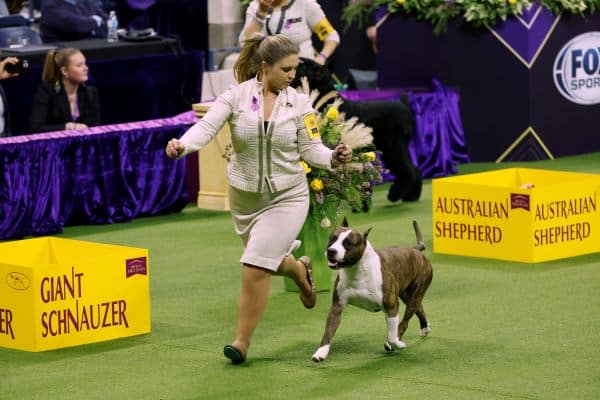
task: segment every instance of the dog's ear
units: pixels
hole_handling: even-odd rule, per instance
[[[349,225],[346,217],[344,217],[344,218],[341,225],[343,227],[348,227]]]
[[[368,228],[363,234],[363,238],[365,242],[366,241],[369,234],[372,228]]]

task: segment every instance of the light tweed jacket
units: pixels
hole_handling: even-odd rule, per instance
[[[226,122],[230,123],[233,151],[228,167],[228,180],[232,187],[249,192],[263,192],[265,184],[271,192],[281,191],[296,185],[306,179],[305,172],[299,162],[301,158],[310,164],[322,168],[331,168],[332,151],[323,145],[319,137],[309,138],[304,119],[308,115],[314,113],[308,96],[297,93],[295,89],[289,87],[280,91],[274,105],[266,132],[264,131],[262,83],[254,78],[229,89],[219,96],[206,115],[186,132],[180,140],[186,146],[182,156],[200,149],[210,142]]]

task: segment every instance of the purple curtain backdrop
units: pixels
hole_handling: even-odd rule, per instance
[[[413,89],[409,88],[367,90],[347,91],[341,91],[340,96],[344,99],[354,102],[376,100],[401,101],[401,97],[407,96],[410,107],[415,117],[416,132],[409,145],[409,150],[412,161],[426,178],[440,177],[456,173],[456,165],[470,162],[467,150],[459,109],[459,95],[457,91],[442,84],[436,80],[432,81],[433,90],[424,92],[422,88]],[[385,180],[394,180],[393,176],[386,176]]]
[[[139,10],[146,10],[157,2],[157,0],[126,0],[126,2],[131,8]]]
[[[120,8],[120,22],[123,27],[137,29],[154,28],[161,36],[178,36],[186,49],[195,49],[208,50],[208,5],[207,0],[127,0]]]
[[[67,225],[111,223],[130,220],[139,216],[160,214],[180,211],[187,204],[188,192],[186,181],[186,160],[172,161],[165,156],[164,149],[169,138],[181,136],[196,117],[187,113],[179,117],[124,124],[95,127],[81,131],[65,131],[4,138],[0,139],[0,240],[15,239],[30,235],[46,235],[60,232]]]
[[[409,95],[409,102],[415,117],[416,134],[410,142],[409,151],[414,164],[418,166],[424,177],[430,178],[446,176],[457,172],[456,165],[470,162],[465,141],[465,137],[459,110],[459,96],[456,90],[447,87],[433,79],[434,92]]]

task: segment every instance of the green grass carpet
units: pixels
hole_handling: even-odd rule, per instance
[[[203,211],[190,206],[180,214],[138,219],[126,224],[68,227],[61,237],[148,248],[150,252],[152,334],[41,353],[0,349],[0,399],[130,399],[453,399],[600,399],[600,254],[532,265],[484,259],[432,254],[431,203],[431,181],[425,181],[421,201],[414,203],[388,203],[385,184],[375,191],[373,210],[367,215],[349,214],[350,225],[362,229],[373,228],[369,238],[376,247],[414,244],[411,220],[418,219],[429,247],[427,251],[434,268],[434,279],[423,304],[432,324],[432,333],[427,339],[418,338],[418,322],[414,317],[404,338],[408,348],[388,355],[383,351],[386,329],[383,313],[370,313],[348,306],[326,362],[318,365],[309,360],[320,342],[332,293],[321,293],[315,310],[303,310],[296,293],[285,292],[282,280],[274,277],[268,309],[256,332],[246,365],[233,366],[222,356],[222,347],[233,338],[241,275],[238,261],[242,246],[233,231],[229,213]],[[600,152],[551,161],[515,164],[473,164],[459,167],[461,173],[520,166],[592,173],[600,173]]]

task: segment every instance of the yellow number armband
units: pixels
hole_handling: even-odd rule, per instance
[[[335,30],[328,20],[327,18],[323,18],[322,20],[313,27],[313,32],[317,34],[320,40],[323,41],[330,34],[335,31]]]
[[[319,138],[320,138],[320,134],[319,129],[315,115],[312,112],[304,117],[304,122],[309,138],[312,140]]]

